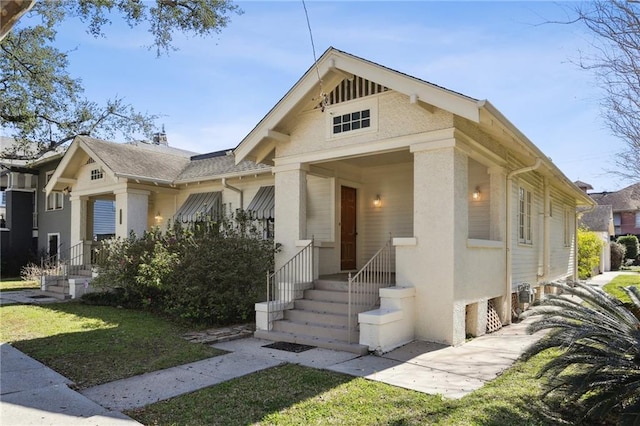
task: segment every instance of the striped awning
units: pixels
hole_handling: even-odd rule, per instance
[[[221,192],[209,192],[205,193],[200,193],[190,194],[187,199],[178,210],[174,217],[174,221],[183,223],[210,220],[216,220],[221,213],[221,203],[222,197]]]
[[[271,219],[275,218],[274,211],[275,186],[261,186],[257,193],[250,203],[246,210],[250,212],[255,219]]]

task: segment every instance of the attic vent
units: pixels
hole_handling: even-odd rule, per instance
[[[89,158],[86,163],[87,165],[90,164],[95,163],[95,160],[93,158]]]
[[[355,76],[353,79],[344,79],[328,96],[329,104],[332,105],[372,95],[384,92],[389,90],[388,88],[360,77]]]

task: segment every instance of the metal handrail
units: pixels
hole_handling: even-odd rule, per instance
[[[85,242],[82,241],[70,247],[65,251],[59,250],[58,253],[50,256],[41,260],[41,272],[42,276],[61,276],[65,279],[83,269],[85,269],[91,265],[91,259],[89,259],[89,264],[85,264],[86,257],[84,252]]]
[[[391,235],[388,240],[357,273],[353,276],[349,272],[348,281],[348,326],[350,332],[356,329],[357,325],[353,325],[353,315],[362,312],[372,309],[379,304],[379,289],[391,286],[393,283],[393,275],[391,267],[391,258],[392,240]],[[351,333],[349,333],[349,343],[351,343]],[[357,313],[353,311],[357,309]]]
[[[295,299],[301,298],[304,290],[304,284],[309,284],[313,282],[314,276],[314,239],[312,238],[310,242],[274,273],[267,272],[267,308],[268,328],[270,331],[273,320],[272,312],[291,308]]]

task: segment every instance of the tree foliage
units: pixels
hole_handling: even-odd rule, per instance
[[[640,244],[637,236],[633,235],[624,235],[626,236],[621,236],[617,238],[616,242],[617,242],[625,246],[625,258],[627,259],[636,260],[640,253]]]
[[[632,301],[631,306],[626,306],[616,298],[607,294],[599,288],[577,283],[575,287],[559,284],[554,286],[561,288],[563,295],[550,295],[538,306],[529,311],[529,315],[542,317],[531,324],[528,331],[532,333],[542,330],[552,330],[549,334],[527,349],[523,355],[525,360],[549,348],[560,348],[563,352],[544,366],[538,376],[548,379],[543,399],[549,409],[549,415],[558,419],[564,419],[576,424],[640,424],[640,320],[633,312],[640,312],[640,290],[634,287],[625,288]]]
[[[603,243],[595,232],[580,228],[577,235],[578,255],[578,274],[580,279],[586,279],[592,276],[594,270],[599,264]]]
[[[591,2],[578,2],[573,6],[577,16],[575,22],[581,22],[596,37],[593,43],[595,54],[582,57],[580,63],[582,67],[595,73],[596,78],[604,93],[602,101],[602,110],[607,124],[613,134],[625,142],[626,148],[618,154],[615,161],[618,169],[613,172],[624,178],[640,180],[640,12],[640,5],[636,2],[616,0],[606,0]]]
[[[248,321],[254,318],[254,304],[266,298],[266,272],[273,268],[274,245],[272,240],[263,240],[256,223],[243,212],[238,212],[234,217],[215,222],[206,221],[184,226],[179,223],[173,225],[164,233],[157,228],[139,237],[132,235],[126,239],[113,239],[104,245],[98,258],[99,275],[92,281],[92,285],[108,292],[87,294],[84,299],[138,308],[144,307],[188,322],[211,324],[229,324]]]
[[[153,43],[149,48],[155,50],[158,56],[175,49],[172,36],[177,32],[198,36],[205,36],[218,32],[229,23],[229,14],[240,11],[229,0],[159,0],[153,1],[129,0],[43,0],[36,3],[25,19],[0,42],[0,68],[3,72],[0,78],[0,127],[4,134],[11,134],[17,141],[16,145],[1,155],[6,158],[35,158],[68,142],[78,135],[88,135],[109,139],[118,135],[130,140],[141,135],[149,137],[153,131],[155,115],[138,112],[121,98],[116,97],[101,103],[84,98],[81,80],[68,74],[68,52],[62,52],[55,47],[56,28],[72,18],[77,18],[87,26],[87,31],[94,36],[104,36],[103,27],[111,23],[111,19],[122,19],[132,26],[146,27],[153,37]]]

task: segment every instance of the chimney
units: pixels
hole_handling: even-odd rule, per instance
[[[164,124],[163,124],[161,132],[157,133],[154,134],[153,139],[153,143],[157,145],[159,145],[168,146],[168,142],[165,130]]]

